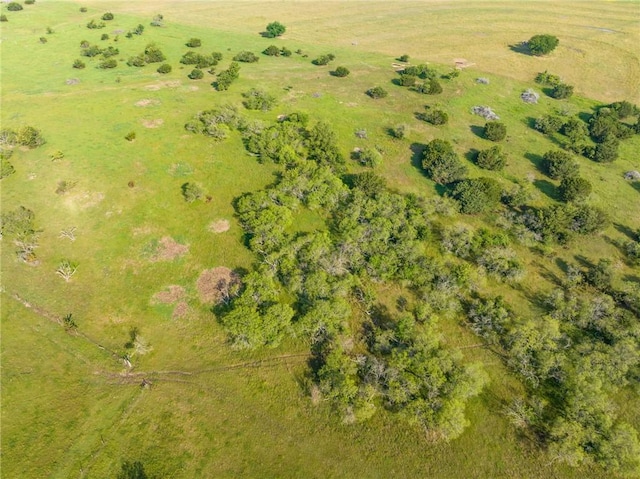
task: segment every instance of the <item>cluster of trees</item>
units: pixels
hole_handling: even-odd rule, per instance
[[[292,55],[292,51],[285,47],[278,48],[278,47],[274,45],[271,45],[265,49],[262,53],[265,55],[270,56],[281,56],[288,57]]]
[[[398,72],[399,74],[399,78],[393,82],[399,85],[407,87],[417,92],[425,94],[440,94],[443,90],[441,85],[437,79],[437,73],[435,70],[431,69],[425,64],[420,64],[416,65],[408,66]]]
[[[319,66],[323,66],[328,64],[335,59],[335,55],[331,53],[327,54],[325,54],[320,56],[312,61],[313,64]]]
[[[275,97],[269,94],[262,90],[254,88],[242,94],[245,99],[242,104],[248,109],[251,110],[255,110],[268,111],[272,109],[276,102]]]
[[[221,53],[217,52],[212,52],[211,54],[207,55],[200,54],[193,51],[189,51],[182,56],[180,60],[180,64],[190,65],[194,65],[198,69],[209,68],[217,65],[221,61],[223,57]]]
[[[613,288],[611,261],[602,260],[597,264],[590,264],[585,268],[569,265],[563,287],[552,292],[544,303],[547,308],[546,315],[534,321],[518,317],[500,297],[477,298],[467,305],[468,326],[494,348],[498,348],[507,365],[522,378],[527,388],[527,396],[513,402],[508,415],[532,440],[546,444],[553,458],[573,465],[596,463],[607,469],[632,476],[640,473],[640,445],[637,430],[617,417],[614,399],[618,391],[627,386],[637,387],[640,368],[640,307],[640,289],[629,282],[621,291]]]
[[[151,43],[146,46],[144,52],[134,57],[130,57],[127,61],[127,65],[137,67],[142,67],[150,63],[159,63],[164,62],[166,58],[162,51],[155,44]]]
[[[252,52],[248,51],[241,51],[233,57],[233,60],[239,62],[250,63],[254,63],[259,61],[259,57]]]
[[[217,76],[216,81],[212,85],[219,91],[223,91],[228,89],[231,85],[239,76],[240,67],[237,62],[231,62],[229,66],[226,70],[221,71]]]

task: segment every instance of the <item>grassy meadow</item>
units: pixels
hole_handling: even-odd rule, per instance
[[[291,341],[271,350],[233,351],[209,306],[200,302],[196,283],[202,271],[220,266],[249,270],[254,260],[234,214],[233,199],[274,182],[275,165],[259,163],[245,151],[238,131],[221,143],[185,131],[184,125],[199,111],[231,103],[247,118],[273,123],[278,115],[298,111],[331,123],[345,157],[356,147],[377,146],[385,153],[378,171],[395,191],[437,197],[436,185],[423,174],[417,151],[434,138],[449,138],[460,155],[492,145],[476,133],[485,121],[469,111],[475,105],[490,105],[508,126],[506,169],[493,175],[502,182],[532,181],[535,206],[557,201],[557,184],[540,171],[541,155],[558,145],[529,126],[535,118],[558,109],[589,115],[598,104],[624,100],[640,104],[640,6],[637,2],[399,1],[395,2],[227,1],[38,1],[16,13],[1,9],[9,21],[0,23],[2,129],[32,125],[41,131],[47,143],[35,149],[16,148],[11,160],[16,172],[0,181],[2,213],[23,205],[33,211],[39,235],[36,265],[18,262],[10,239],[2,238],[1,347],[2,412],[1,465],[3,478],[115,478],[123,460],[142,461],[151,477],[209,477],[604,478],[612,475],[598,468],[574,468],[551,462],[545,452],[518,434],[504,415],[505,405],[524,388],[458,319],[442,321],[446,344],[462,351],[466,361],[483,363],[492,382],[468,409],[469,426],[461,437],[449,443],[430,444],[420,433],[384,414],[362,424],[344,425],[328,404],[312,402],[306,390],[308,345]],[[482,290],[502,293],[523,317],[536,317],[542,309],[530,298],[553,287],[565,260],[612,258],[617,276],[640,281],[640,271],[628,264],[614,242],[626,239],[626,231],[640,229],[640,187],[622,179],[624,172],[639,169],[640,136],[622,141],[619,160],[605,166],[579,156],[581,172],[594,186],[589,202],[608,211],[613,224],[599,236],[579,238],[544,255],[517,245],[528,275],[516,289],[478,277]],[[225,70],[234,54],[246,49],[261,56],[258,63],[241,64],[240,77],[226,92],[215,91],[210,73],[200,80],[186,78],[192,67],[178,63],[191,37],[201,38],[200,53],[221,52],[224,58],[215,71]],[[436,96],[421,95],[393,84],[395,58],[408,53],[413,64],[427,62],[446,74],[459,58],[471,63],[454,80],[442,81],[444,93]],[[520,93],[528,88],[540,89],[532,79],[544,69],[559,75],[577,91],[568,102],[542,95],[536,106],[521,102]],[[509,48],[537,33],[553,33],[561,39],[557,50],[543,59],[524,55]],[[167,74],[156,73],[157,63],[134,69],[124,61],[142,52],[149,42],[160,46],[173,70]],[[96,68],[99,59],[80,57],[80,42],[119,48],[118,66],[110,71]],[[272,112],[247,111],[241,106],[242,93],[256,86],[279,100]],[[619,398],[620,416],[640,428],[640,400],[629,390]],[[450,123],[437,128],[415,118],[427,104],[448,110]],[[184,310],[152,298],[172,285],[183,287]],[[199,182],[209,199],[185,203],[180,188],[186,182]],[[274,19],[288,26],[283,38],[267,39],[259,34]],[[78,263],[77,273],[67,283],[55,273],[63,258]],[[288,58],[260,55],[271,44],[303,51]],[[85,25],[110,10],[115,16],[104,29],[90,30]],[[386,130],[402,123],[409,128],[405,140],[393,140]],[[337,59],[325,68],[312,65],[311,60],[324,53],[334,53]],[[458,215],[443,221],[480,227],[482,219]],[[169,260],[162,258],[164,238],[183,248]],[[390,94],[375,101],[363,92],[379,84]],[[132,328],[139,328],[138,350],[125,349]],[[61,318],[72,313],[79,332],[66,332]],[[341,64],[352,72],[346,79],[328,73]],[[323,222],[310,215],[300,229],[314,229]],[[144,34],[127,39],[124,34],[142,23]],[[156,13],[165,16],[163,27],[149,26]],[[466,159],[472,177],[486,173]],[[55,193],[62,180],[73,185],[65,194]],[[129,352],[133,366],[128,375],[122,359]],[[77,57],[86,62],[85,70],[71,68]],[[75,227],[75,242],[59,234]],[[365,171],[353,161],[347,160],[351,172]],[[356,138],[354,130],[367,130],[367,139]],[[488,77],[489,85],[477,84],[476,77]],[[400,294],[388,285],[389,298]]]

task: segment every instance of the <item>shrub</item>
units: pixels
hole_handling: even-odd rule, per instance
[[[559,39],[553,35],[545,34],[540,35],[535,35],[528,40],[527,45],[531,53],[538,56],[547,54],[554,50],[559,43]]]
[[[379,86],[366,90],[366,94],[372,98],[377,99],[386,97],[388,94],[386,90]]]
[[[265,35],[269,38],[274,38],[282,35],[286,32],[286,27],[278,21],[269,23],[266,27],[266,31]]]
[[[200,39],[198,38],[191,38],[187,43],[186,41],[186,46],[191,48],[195,48],[200,47],[202,43]]]
[[[87,11],[87,7],[80,7],[79,11],[83,13],[86,13]]]
[[[130,141],[134,141],[136,137],[136,133],[134,131],[130,131],[125,137],[126,140],[132,142]]]
[[[163,16],[162,14],[158,14],[154,16],[152,21],[150,24],[152,25],[150,26],[161,27],[163,26]]]
[[[202,79],[204,75],[202,71],[202,70],[196,68],[192,70],[188,77],[193,80]]]
[[[347,68],[343,66],[338,66],[332,73],[333,76],[338,77],[344,77],[349,76],[350,72]]]
[[[549,177],[553,179],[563,179],[578,175],[579,165],[567,152],[552,150],[547,152],[543,155],[542,168]]]
[[[312,61],[313,64],[318,66],[322,66],[326,65],[335,59],[335,56],[332,54],[325,54],[327,55],[322,55],[319,57],[313,60]]]
[[[246,108],[250,110],[258,110],[267,111],[271,109],[274,105],[276,101],[275,97],[272,96],[261,90],[256,89],[252,89],[247,92],[241,95],[246,99],[242,102]]]
[[[409,61],[409,55],[405,54],[404,54],[397,58],[398,61],[403,62],[405,63]]]
[[[562,82],[559,76],[549,73],[545,69],[545,72],[541,72],[537,74],[535,78],[535,82],[541,84],[545,85],[554,86]]]
[[[35,0],[25,0],[24,3],[26,5],[33,5],[35,2]]]
[[[157,68],[157,72],[161,74],[166,74],[171,72],[173,70],[172,69],[171,65],[164,63]]]
[[[148,44],[145,49],[144,54],[144,58],[146,63],[156,63],[163,62],[166,58],[159,48],[154,44]]]
[[[616,113],[618,119],[624,119],[631,116],[635,116],[640,114],[640,110],[638,107],[627,101],[623,101],[619,102],[615,102],[609,105],[609,107],[612,111]]]
[[[280,50],[277,46],[273,45],[271,45],[265,49],[262,53],[268,56],[279,56],[280,54]]]
[[[46,142],[42,136],[40,131],[33,127],[29,126],[25,126],[18,129],[16,133],[16,140],[17,144],[31,148],[36,148],[44,144]]]
[[[282,56],[286,57],[290,57],[292,55],[292,51],[285,47],[283,47],[280,52]]]
[[[48,41],[46,37],[40,37],[39,39],[40,43],[45,44],[43,43],[47,43],[47,41]]]
[[[361,150],[357,153],[357,159],[361,165],[373,168],[379,166],[382,162],[382,155],[377,149],[368,147]]]
[[[507,131],[506,129],[506,125],[500,122],[494,121],[490,121],[485,124],[484,131],[484,137],[489,140],[497,142],[505,139]]]
[[[401,86],[410,87],[411,87],[415,86],[418,80],[417,76],[404,73],[401,73],[398,81]]]
[[[104,58],[108,58],[119,54],[119,50],[113,47],[114,46],[109,46],[109,47],[101,51],[102,54]]]
[[[130,66],[138,67],[142,67],[146,65],[145,58],[143,54],[141,54],[134,57],[130,57],[127,61],[127,65]]]
[[[15,172],[15,170],[13,166],[4,156],[0,156],[0,179],[6,178]]]
[[[428,106],[426,113],[420,115],[420,118],[427,122],[437,126],[438,125],[445,125],[448,121],[448,114],[442,110],[436,109],[432,109]]]
[[[204,195],[204,191],[199,185],[195,183],[187,182],[181,186],[182,194],[185,200],[190,203],[195,201],[199,199]]]
[[[16,2],[10,2],[7,6],[7,10],[12,11],[18,11],[23,10],[23,8],[21,4]]]
[[[602,143],[597,144],[594,148],[590,148],[587,152],[587,156],[594,161],[602,163],[610,163],[614,161],[618,158],[618,151],[619,141],[614,137],[610,137]]]
[[[430,78],[422,84],[416,87],[415,86],[415,90],[421,93],[433,95],[442,93],[443,89],[439,82],[434,78]]]
[[[559,187],[559,191],[561,199],[566,202],[578,202],[582,201],[588,197],[592,190],[592,184],[587,180],[578,176],[570,176],[563,179]]]
[[[398,139],[402,139],[405,137],[407,128],[406,125],[398,125],[389,129],[389,133],[393,138]]]
[[[238,78],[240,66],[236,62],[232,62],[227,70],[220,72],[217,77],[215,84],[216,89],[220,91],[227,90],[234,80]]]
[[[234,56],[232,60],[242,62],[249,63],[258,62],[260,58],[253,53],[249,51],[242,51]]]
[[[504,154],[500,145],[496,145],[491,148],[480,151],[477,156],[476,161],[477,165],[483,169],[492,170],[500,170],[504,167],[506,163],[506,159]]]
[[[105,34],[107,33],[101,35],[101,40],[104,41],[110,39],[109,34]]]
[[[102,20],[109,21],[114,19],[114,15],[110,12],[106,12],[108,13],[104,13],[101,18]]]
[[[102,49],[96,45],[91,45],[86,48],[82,49],[80,53],[81,56],[92,57],[94,57],[102,53]]]
[[[222,53],[214,52],[209,55],[203,55],[190,51],[185,53],[181,59],[180,58],[180,63],[190,65],[196,65],[196,67],[201,69],[217,65],[222,58]]]
[[[476,214],[485,212],[495,207],[500,201],[502,190],[498,182],[490,178],[477,178],[463,180],[457,183],[453,190],[453,196],[460,204],[460,212],[467,214]]]
[[[1,14],[0,17],[0,22],[8,22],[8,18],[5,14]]]
[[[620,139],[630,138],[634,133],[633,128],[623,123],[618,120],[618,115],[614,110],[607,108],[601,108],[589,121],[589,133],[595,142],[603,142],[610,137],[614,137]]]
[[[452,183],[461,179],[466,175],[467,169],[460,161],[452,146],[447,140],[435,139],[428,143],[423,153],[422,166],[429,176],[436,182],[440,184],[447,184]]]
[[[555,85],[549,95],[555,99],[566,99],[572,96],[574,88],[573,86],[563,83]]]
[[[535,120],[534,129],[543,133],[544,134],[549,134],[558,132],[562,128],[563,124],[563,119],[557,116],[553,115],[546,115]]]
[[[95,20],[91,20],[91,21],[87,23],[86,27],[89,29],[100,29],[105,27],[106,25],[104,22],[96,23]]]
[[[54,32],[54,31],[51,27],[47,27],[46,29],[46,33],[49,34],[53,34]]]
[[[101,69],[111,69],[117,67],[117,62],[116,60],[112,58],[108,58],[99,63],[97,67]]]

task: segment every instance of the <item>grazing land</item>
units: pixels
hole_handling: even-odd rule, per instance
[[[640,105],[640,11],[636,2],[400,1],[396,2],[228,1],[37,1],[16,12],[1,5],[2,106],[1,253],[2,477],[118,477],[124,463],[140,461],[149,477],[458,477],[527,478],[632,477],[639,472],[640,388],[640,180],[627,175],[640,169],[638,111],[615,120],[602,108],[617,102]],[[428,158],[436,140],[447,140],[463,169],[440,171]],[[507,130],[504,141],[486,139],[485,119],[471,110],[490,106]],[[559,46],[546,56],[529,55],[523,42],[540,33],[558,36]],[[402,400],[411,380],[397,381],[428,363],[424,377],[447,376],[440,389],[423,384]],[[223,57],[191,80],[193,65],[179,62],[188,51]],[[554,85],[534,81],[541,71],[558,76],[574,93],[566,99],[553,98]],[[239,73],[225,89],[220,85],[240,52],[253,52],[258,62],[238,61]],[[505,160],[481,165],[477,155],[497,144]],[[548,151],[568,152],[564,174],[550,167]],[[277,39],[260,35],[274,19],[287,27]],[[436,404],[451,405],[451,416],[429,417]],[[373,386],[366,365],[386,365]],[[576,140],[567,133],[569,118],[585,130]],[[600,116],[609,129],[600,139],[592,125]],[[265,145],[266,130],[290,143]],[[551,116],[561,120],[556,129],[540,131]],[[400,75],[410,67],[422,65],[414,80]],[[497,198],[472,201],[496,187]],[[149,63],[155,47],[166,58]],[[617,159],[603,160],[614,142]],[[520,96],[532,88],[531,103]],[[144,66],[127,65],[140,56]],[[87,56],[93,44],[102,53]],[[272,44],[277,55],[262,54]]]

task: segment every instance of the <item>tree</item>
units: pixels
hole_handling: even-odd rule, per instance
[[[480,151],[477,156],[476,162],[481,168],[489,170],[500,170],[504,167],[506,163],[506,159],[504,154],[500,145],[496,145],[491,148]]]
[[[430,177],[436,182],[440,184],[449,184],[461,179],[466,175],[467,169],[465,165],[461,163],[451,144],[447,140],[435,139],[427,144],[423,154],[422,166]]]
[[[248,109],[251,110],[255,110],[268,111],[272,109],[276,102],[276,98],[263,91],[254,88],[242,94],[245,99],[242,104]]]
[[[201,45],[202,44],[200,39],[198,38],[191,38],[186,44],[187,47],[194,48],[200,47]]]
[[[561,180],[578,174],[579,168],[579,164],[574,160],[570,154],[559,150],[550,150],[543,155],[542,163],[541,166],[551,179]]]
[[[377,99],[386,97],[388,94],[386,90],[379,86],[366,90],[366,94],[372,98]]]
[[[204,190],[197,183],[188,182],[183,184],[181,188],[183,197],[188,203],[192,203],[201,198],[204,194]]]
[[[453,196],[460,204],[460,212],[467,214],[476,214],[485,212],[495,207],[499,202],[502,191],[500,184],[496,181],[490,178],[476,178],[463,180],[456,184],[453,191]]]
[[[160,65],[157,70],[158,73],[165,74],[169,73],[173,70],[172,69],[171,65],[165,63],[161,65]]]
[[[357,158],[361,165],[373,168],[379,166],[382,162],[382,156],[378,150],[374,148],[367,147],[358,152]]]
[[[618,158],[618,154],[619,140],[614,137],[609,137],[603,142],[598,144],[593,148],[587,150],[586,155],[594,161],[602,163],[610,163],[614,161]]]
[[[559,191],[561,199],[566,202],[579,202],[584,200],[592,192],[592,184],[587,180],[578,176],[570,176],[563,179],[559,187]]]
[[[535,35],[528,40],[527,45],[530,52],[534,55],[538,56],[545,55],[549,53],[555,49],[559,43],[559,39],[553,35],[545,34]]]
[[[204,75],[202,71],[202,70],[196,68],[192,70],[188,77],[193,80],[202,79]]]
[[[551,90],[550,95],[552,98],[559,99],[566,99],[571,97],[573,93],[574,87],[570,85],[563,83],[559,83]]]
[[[490,121],[485,124],[483,133],[485,138],[492,141],[496,142],[504,140],[506,136],[507,130],[505,124],[497,121]]]
[[[419,116],[423,120],[436,126],[446,124],[448,121],[448,114],[442,110],[438,109],[433,109],[427,106],[427,111]]]
[[[274,38],[282,35],[286,32],[286,27],[278,21],[269,23],[266,27],[266,36],[269,38]]]
[[[350,72],[347,68],[343,66],[339,66],[331,73],[333,76],[340,77],[344,77],[349,76]]]

